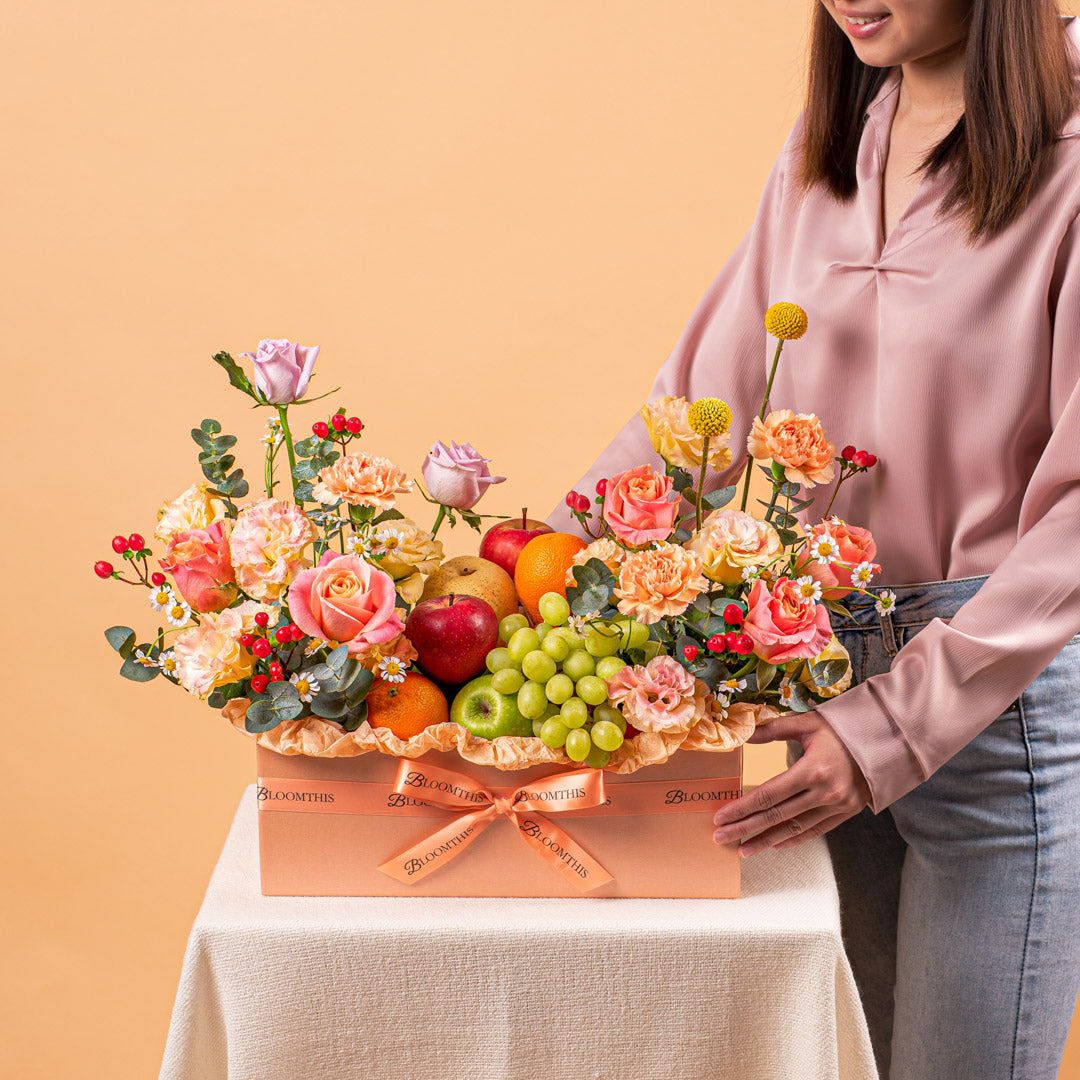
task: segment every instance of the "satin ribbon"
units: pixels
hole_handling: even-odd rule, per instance
[[[605,801],[602,771],[589,769],[553,774],[515,789],[508,797],[463,774],[416,761],[401,760],[394,791],[455,812],[456,818],[380,866],[379,870],[405,884],[417,883],[462,852],[489,824],[501,817],[511,820],[523,840],[582,892],[589,892],[613,880],[610,874],[559,827],[545,818],[547,814],[599,806]]]

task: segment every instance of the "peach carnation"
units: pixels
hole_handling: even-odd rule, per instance
[[[686,470],[700,470],[705,438],[692,430],[688,421],[689,404],[685,397],[669,395],[648,403],[640,411],[654,450],[670,464]],[[730,431],[709,440],[709,466],[720,471],[730,465],[732,456],[728,446]]]
[[[396,494],[412,492],[412,481],[406,479],[406,474],[388,459],[363,453],[344,456],[320,471],[312,490],[313,497],[321,503],[331,504],[341,500],[350,505],[367,505],[383,511],[394,506]]]
[[[696,553],[674,544],[664,544],[657,548],[629,553],[623,561],[614,594],[618,599],[617,610],[645,624],[654,623],[664,617],[679,614],[709,585],[702,573],[702,560]]]
[[[831,481],[834,477],[836,449],[827,437],[816,414],[797,414],[787,409],[772,411],[763,420],[755,418],[747,443],[748,453],[755,459],[771,459],[783,466],[786,480],[809,487]]]
[[[628,723],[642,731],[679,733],[687,731],[705,715],[709,695],[707,687],[671,656],[659,655],[643,666],[627,666],[619,670],[608,682],[609,701],[621,710]]]
[[[565,585],[570,586],[575,584],[572,572],[572,566],[582,566],[593,558],[598,559],[606,565],[613,575],[618,576],[623,561],[627,553],[626,549],[608,538],[601,538],[591,543],[574,554],[571,563],[566,572]]]
[[[722,509],[711,512],[703,523],[701,531],[686,542],[685,547],[701,557],[705,578],[724,584],[734,584],[742,581],[743,568],[758,568],[766,565],[783,553],[783,546],[777,532],[772,525],[745,512],[733,509]]]
[[[174,640],[172,648],[176,661],[176,676],[186,691],[204,700],[215,688],[249,678],[253,672],[254,658],[250,650],[242,647],[239,640],[241,633],[250,632],[255,626],[254,615],[260,611],[266,612],[273,623],[278,617],[278,609],[251,601],[246,601],[241,604],[214,614],[203,615],[200,625],[182,631]]]
[[[280,600],[286,588],[307,564],[302,557],[303,549],[316,539],[316,530],[302,510],[293,503],[264,498],[244,509],[239,515],[229,539],[232,562],[237,581],[244,593],[261,600]]]
[[[158,520],[154,533],[156,538],[167,543],[175,533],[193,530],[205,530],[214,522],[224,517],[224,503],[210,496],[208,483],[202,482],[192,485],[173,501],[163,503],[157,513]]]

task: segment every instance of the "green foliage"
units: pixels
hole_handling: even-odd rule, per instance
[[[139,682],[149,682],[158,676],[161,672],[157,666],[148,666],[131,656],[125,658],[120,670],[120,675],[132,681]],[[149,654],[151,647],[149,643],[139,646],[145,654]]]
[[[229,452],[237,441],[235,436],[218,434],[221,430],[220,422],[212,419],[204,419],[199,427],[191,429],[191,437],[200,449],[198,458],[204,477],[214,486],[209,489],[210,493],[223,499],[226,504],[226,515],[234,519],[239,511],[233,499],[245,497],[249,491],[249,483],[243,478],[243,469],[233,469],[236,457]]]
[[[772,683],[778,670],[777,666],[772,665],[763,660],[759,659],[754,672],[758,692],[766,690]]]
[[[129,658],[133,653],[135,646],[135,632],[131,628],[117,625],[106,629],[104,633],[110,645],[117,652],[125,659]]]
[[[341,455],[333,440],[313,435],[293,444],[297,460],[292,472],[292,477],[295,482],[294,489],[295,497],[302,502],[315,502],[312,493],[312,482],[317,479],[319,472],[339,459]],[[336,529],[341,529],[340,523]]]
[[[256,734],[271,730],[283,722],[298,717],[304,710],[304,705],[300,700],[299,695],[292,683],[285,681],[269,683],[266,695],[260,695],[251,702],[245,717],[245,728],[249,733]]]
[[[572,567],[572,573],[575,583],[566,589],[566,598],[570,603],[572,612],[579,616],[586,616],[594,612],[603,613],[609,608],[616,580],[610,569],[598,558],[590,558],[584,565]]]
[[[809,667],[810,674],[815,686],[822,688],[831,686],[839,682],[845,675],[850,665],[848,661],[842,658],[836,658],[813,664]]]
[[[731,485],[705,494],[702,501],[704,507],[711,509],[717,509],[727,504],[735,496],[737,489],[737,485]]]
[[[368,711],[368,705],[366,701],[362,701],[356,708],[352,709],[342,723],[342,727],[347,731],[353,731],[357,730],[363,721],[367,719]]]
[[[222,351],[213,355],[213,360],[225,369],[231,385],[240,390],[258,402],[263,403],[263,399],[241,368],[228,352]]]

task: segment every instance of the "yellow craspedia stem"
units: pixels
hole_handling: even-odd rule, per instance
[[[692,431],[706,438],[710,438],[721,435],[729,430],[732,419],[731,409],[723,400],[713,397],[696,399],[688,408],[687,421]]]
[[[797,339],[805,333],[808,325],[808,321],[806,313],[799,305],[788,302],[779,302],[770,306],[766,313],[764,323],[767,332],[777,338],[784,340]]]

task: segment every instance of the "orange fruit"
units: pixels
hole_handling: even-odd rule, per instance
[[[432,725],[449,721],[449,705],[441,689],[431,680],[417,672],[408,672],[401,683],[383,682],[370,691],[365,698],[368,705],[368,722],[373,728],[384,727],[400,738],[407,739]]]
[[[515,569],[514,581],[516,590],[521,601],[534,623],[541,621],[538,606],[539,599],[550,590],[565,596],[565,576],[575,554],[587,545],[580,537],[565,532],[553,532],[536,536],[521,549]]]

